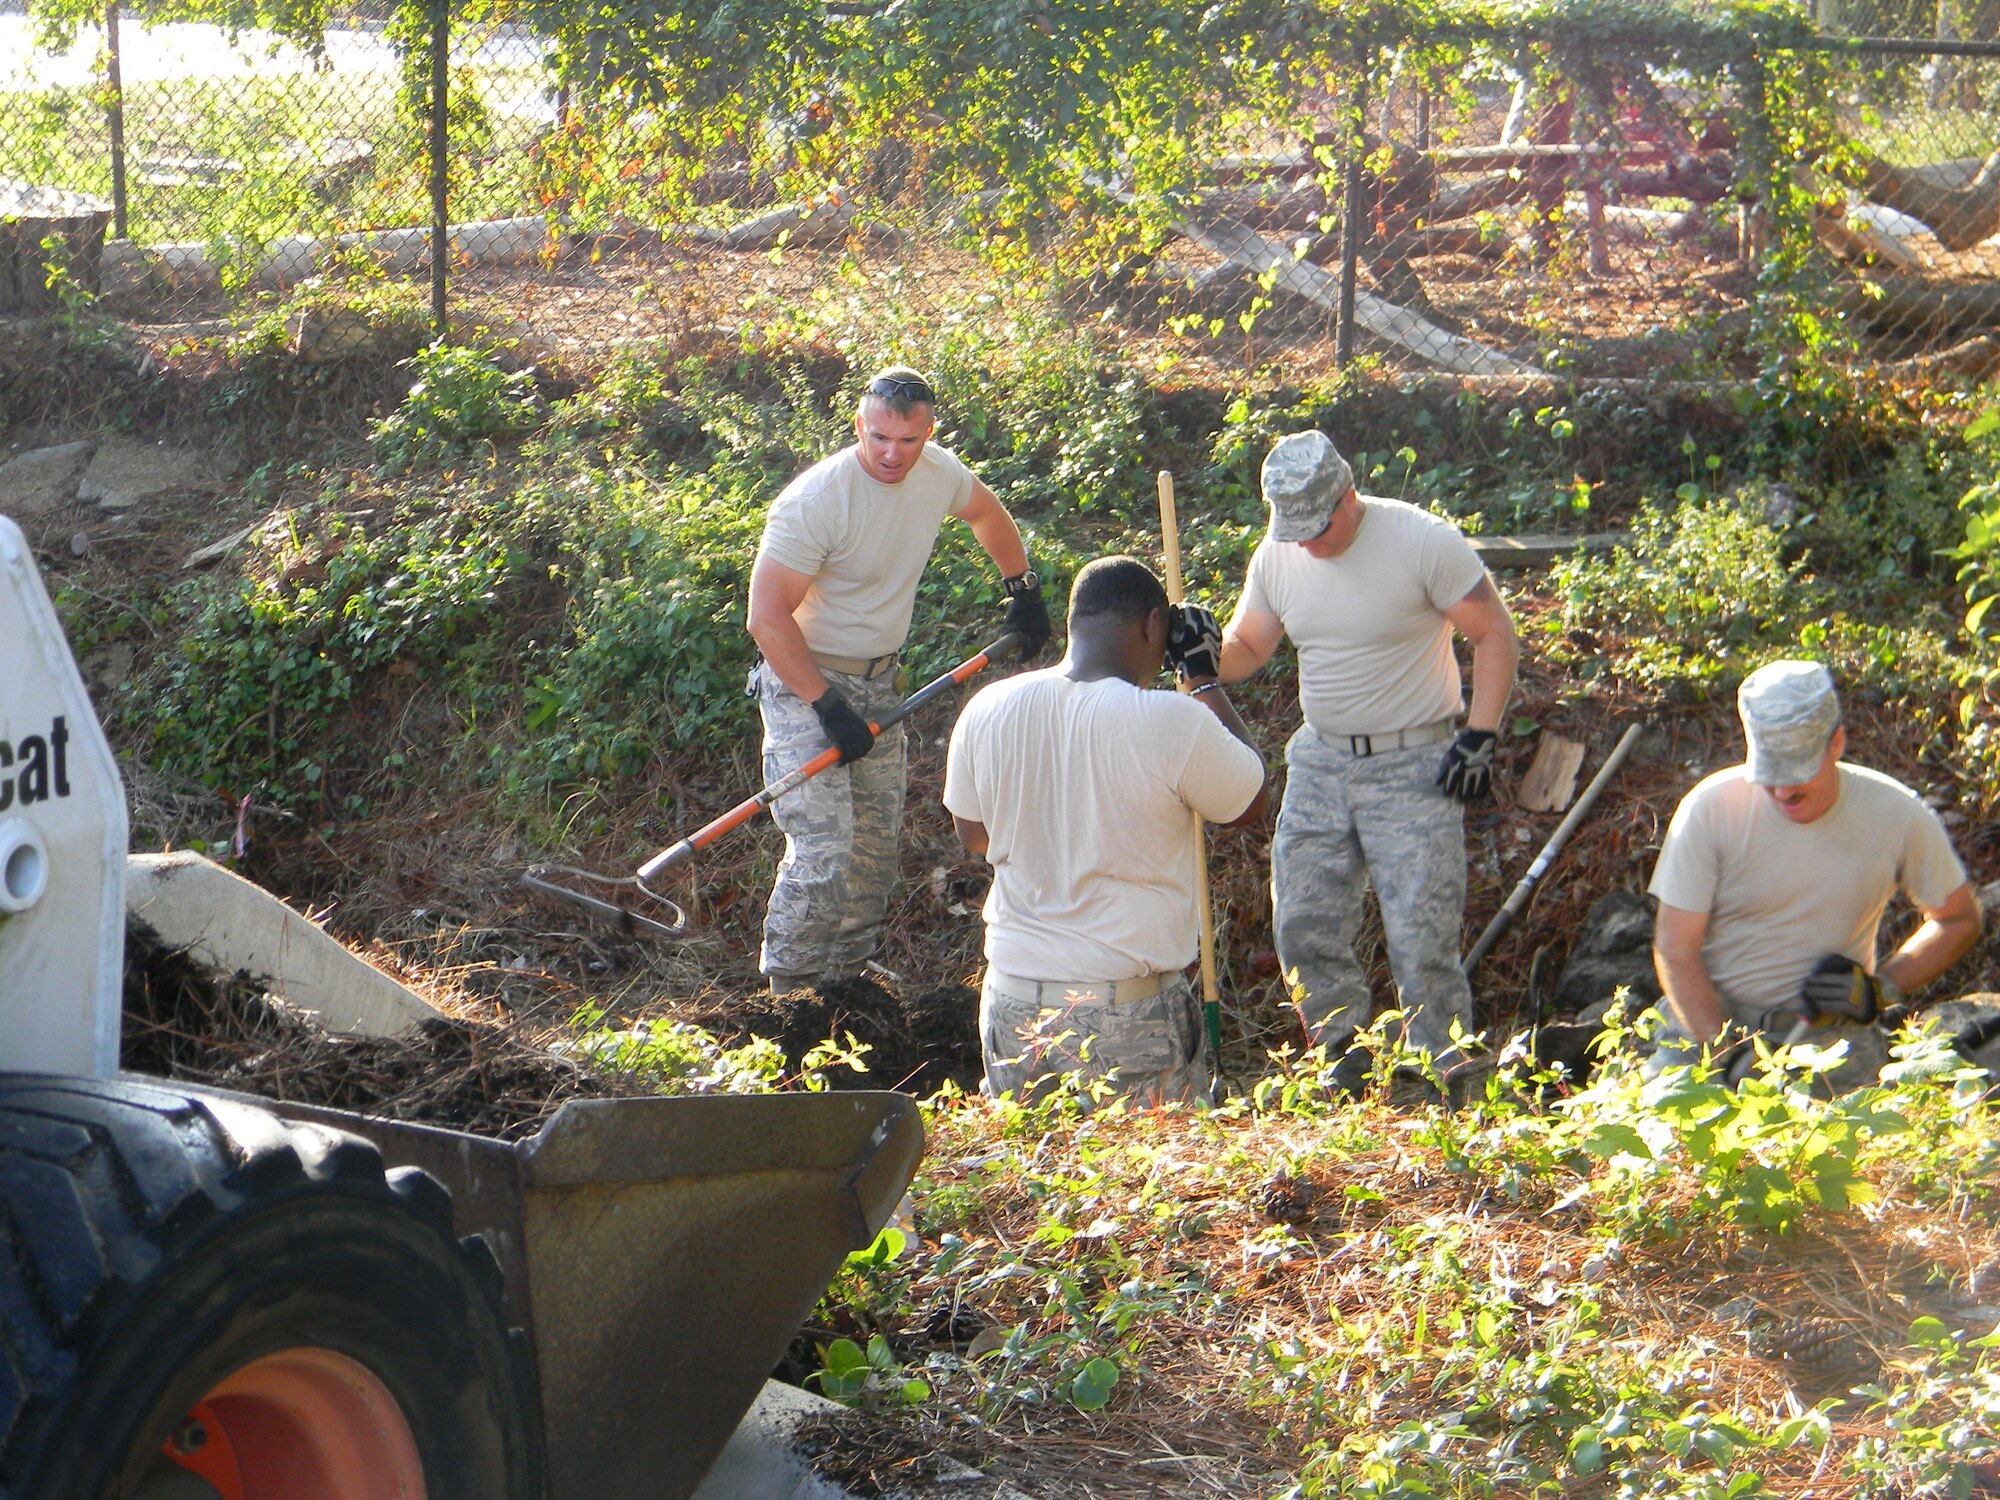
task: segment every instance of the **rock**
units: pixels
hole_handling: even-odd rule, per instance
[[[1661,992],[1650,955],[1654,916],[1651,900],[1641,892],[1621,889],[1610,892],[1593,905],[1584,922],[1582,935],[1556,987],[1554,1001],[1558,1013],[1597,1019],[1621,986],[1632,990],[1634,1013],[1659,1000]]]
[[[43,516],[76,500],[78,479],[89,462],[94,445],[87,440],[36,449],[22,453],[0,467],[0,513],[22,518]]]
[[[1923,1009],[1922,1014],[1935,1020],[1938,1030],[1946,1034],[1964,1034],[1970,1028],[1979,1027],[1979,1034],[1988,1034],[1991,1038],[1968,1051],[1969,1060],[1986,1070],[1996,1078],[2000,1078],[2000,994],[1973,992]]]
[[[2000,916],[2000,879],[1986,883],[1977,888],[1976,897],[1983,916],[1989,926]]]
[[[104,439],[78,485],[77,499],[96,503],[105,511],[125,510],[168,493],[206,487],[213,471],[210,463],[202,454],[116,435]]]
[[[248,539],[257,529],[256,525],[241,528],[215,542],[195,550],[182,563],[184,569],[191,570],[222,559]]]
[[[81,671],[92,693],[103,694],[123,688],[131,677],[136,658],[133,646],[123,642],[115,642],[93,652],[81,662]]]

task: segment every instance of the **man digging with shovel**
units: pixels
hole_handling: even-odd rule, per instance
[[[833,745],[842,763],[771,806],[787,842],[767,911],[760,964],[774,994],[858,977],[873,954],[897,869],[905,783],[904,733],[900,723],[876,737],[869,728],[899,701],[898,654],[908,633],[918,584],[945,516],[962,520],[1000,571],[1008,603],[1002,629],[1019,637],[1024,662],[1039,653],[1052,629],[1016,523],[995,496],[952,453],[931,443],[936,395],[915,370],[890,366],[870,380],[855,413],[856,442],[797,476],[772,503],[752,573],[747,624],[762,655],[748,682],[763,717],[763,778],[773,783]]]
[[[1190,810],[1230,827],[1260,817],[1266,802],[1265,766],[1217,677],[1221,630],[1200,606],[1171,606],[1160,580],[1134,558],[1093,560],[1077,576],[1069,602],[1069,654],[1055,666],[990,685],[967,704],[952,734],[943,798],[967,850],[988,858],[995,876],[983,913],[987,926],[979,1026],[988,1093],[1031,1100],[1074,1078],[1088,1107],[1115,1095],[1148,1105],[1208,1099],[1212,1066],[1200,1000],[1184,970],[1194,958],[1201,926],[1196,900],[1198,841]],[[1164,661],[1173,664],[1192,690],[1186,695],[1151,689]]]

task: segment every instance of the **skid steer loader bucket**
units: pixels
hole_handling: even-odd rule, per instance
[[[867,1247],[899,1202],[923,1147],[919,1113],[907,1097],[885,1091],[835,1094],[571,1101],[534,1138],[514,1143],[306,1106],[263,1104],[278,1114],[360,1134],[375,1143],[388,1164],[421,1166],[451,1190],[456,1232],[486,1235],[503,1267],[508,1320],[528,1330],[535,1351],[548,1500],[675,1500],[692,1494],[848,1252]]]

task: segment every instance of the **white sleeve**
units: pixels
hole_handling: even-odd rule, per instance
[[[1267,556],[1271,543],[1267,540],[1260,543],[1253,553],[1246,575],[1245,583],[1238,606],[1240,612],[1270,614],[1282,618],[1283,610],[1272,597],[1270,583],[1267,575],[1271,566]]]
[[[979,698],[976,694],[955,723],[950,736],[942,802],[953,816],[984,824],[989,820],[977,788],[975,772],[978,760],[976,720],[981,718]]]
[[[1936,909],[1967,880],[1967,871],[1955,851],[1937,813],[1927,805],[1918,801],[1908,828],[1899,865],[1900,882],[1912,900],[1926,907]]]
[[[796,481],[778,495],[769,508],[758,552],[787,568],[810,577],[818,575],[833,551],[833,537],[827,524],[827,500],[821,485],[809,492]]]
[[[1235,737],[1208,709],[1184,697],[1173,697],[1173,729],[1187,744],[1187,756],[1176,789],[1182,801],[1212,823],[1228,823],[1244,814],[1264,782],[1264,767],[1259,752]]]
[[[1713,909],[1719,875],[1719,863],[1714,848],[1711,821],[1703,815],[1699,788],[1682,799],[1668,827],[1649,887],[1649,893],[1663,903],[1685,911],[1707,913]]]
[[[1433,525],[1426,540],[1423,585],[1434,608],[1443,612],[1463,601],[1489,574],[1470,542],[1456,526],[1440,521]]]

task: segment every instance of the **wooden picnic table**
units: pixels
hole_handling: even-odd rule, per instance
[[[105,233],[112,216],[110,202],[84,193],[0,177],[0,312],[44,310],[59,305],[60,297],[49,285],[45,263],[60,258],[73,282],[85,291],[95,292],[99,286],[99,273]],[[50,239],[58,244],[44,249]]]

